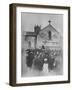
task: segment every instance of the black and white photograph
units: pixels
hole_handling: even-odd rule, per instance
[[[70,82],[70,44],[70,8],[68,7],[52,6],[40,5],[36,5],[18,4],[12,4],[11,9],[11,15],[13,15],[13,18],[11,18],[11,34],[11,47],[10,68],[10,83],[14,85],[38,85],[58,83],[66,83]]]
[[[50,14],[38,13],[23,13],[22,11],[21,16],[21,76],[24,77],[42,76],[61,75],[63,74],[63,15],[61,14],[52,14],[48,13]]]

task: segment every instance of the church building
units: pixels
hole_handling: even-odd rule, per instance
[[[62,49],[62,38],[59,32],[51,25],[51,21],[49,19],[48,23],[49,21],[49,24],[43,28],[41,30],[41,26],[36,25],[35,27],[34,25],[34,32],[26,32],[25,39],[29,50],[30,49],[37,49],[35,48],[40,49],[41,49],[42,45],[43,47],[44,45],[45,49],[58,49],[56,50],[61,49]]]

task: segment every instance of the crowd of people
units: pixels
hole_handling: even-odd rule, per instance
[[[43,47],[40,49],[27,49],[26,52],[27,52],[26,61],[27,67],[32,68],[33,65],[35,69],[41,71],[43,70],[43,67],[44,63],[47,63],[48,65],[49,72],[50,71],[54,69],[55,66],[56,68],[56,62],[55,58],[60,54],[60,51],[54,50],[49,50],[51,49],[45,50],[45,48]]]

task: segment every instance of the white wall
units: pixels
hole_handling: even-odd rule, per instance
[[[72,82],[70,84],[63,84],[49,85],[37,86],[33,86],[23,87],[25,86],[21,87],[12,87],[8,85],[9,79],[9,4],[12,3],[28,3],[43,4],[51,5],[55,5],[59,6],[57,5],[67,6],[71,6],[71,12],[72,10],[72,0],[0,0],[0,90],[45,90],[43,89],[48,90],[72,90]],[[72,16],[72,11],[71,13],[71,18]],[[72,80],[72,79],[71,77],[71,82]],[[71,74],[72,76],[72,71]],[[72,20],[71,21],[72,23]],[[72,26],[71,27],[72,29]],[[72,36],[71,37],[72,39]],[[72,62],[71,63],[72,65]],[[72,66],[71,67],[72,69]]]

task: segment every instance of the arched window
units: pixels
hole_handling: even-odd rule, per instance
[[[50,41],[52,39],[51,35],[51,31],[48,32],[49,38]]]

